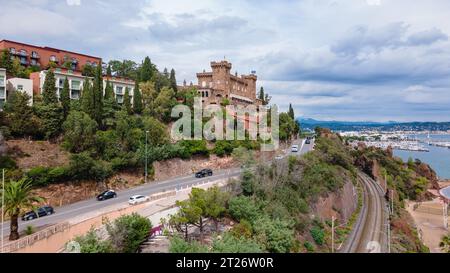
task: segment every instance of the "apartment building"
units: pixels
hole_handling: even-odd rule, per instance
[[[7,87],[6,85],[7,93],[8,95],[15,91],[25,92],[30,98],[29,105],[33,105],[33,82],[31,79],[15,78],[11,78],[7,80]]]
[[[112,86],[115,94],[116,99],[119,104],[122,104],[124,100],[124,96],[127,89],[129,90],[129,94],[131,101],[132,104],[133,102],[134,91],[135,85],[135,81],[129,79],[118,77],[114,77],[104,76],[103,79],[103,85],[104,91],[106,88],[106,84],[108,80]]]
[[[81,98],[82,88],[85,82],[88,77],[83,76],[80,72],[76,71],[67,70],[61,69],[55,69],[54,71],[58,98],[64,86],[64,82],[67,76],[69,82],[70,94],[71,99],[77,100]],[[134,95],[135,82],[131,80],[123,78],[115,77],[111,77],[103,76],[103,92],[105,92],[107,80],[109,81],[113,88],[117,102],[122,105],[126,89],[128,89],[130,94],[131,102]],[[39,72],[31,73],[30,77],[33,86],[32,90],[34,95],[37,95],[42,93],[43,86],[48,72],[47,70]],[[91,82],[95,79],[92,78],[88,78],[92,81]]]
[[[39,67],[42,69],[47,69],[51,62],[60,68],[64,67],[76,71],[82,71],[83,66],[87,64],[95,66],[102,63],[101,58],[84,54],[48,47],[43,47],[7,40],[0,40],[0,51],[7,50],[10,52],[11,58],[18,58],[21,64],[26,67],[31,66]]]
[[[5,103],[7,98],[6,83],[7,83],[6,76],[6,69],[2,68],[0,68],[0,108],[2,109]]]
[[[77,100],[81,98],[81,93],[83,84],[87,77],[83,76],[80,72],[76,71],[60,69],[56,69],[54,70],[58,99],[61,93],[64,86],[64,82],[67,76],[69,82],[70,94],[71,99]],[[48,70],[43,71],[31,73],[30,78],[33,83],[33,94],[37,95],[41,94]]]

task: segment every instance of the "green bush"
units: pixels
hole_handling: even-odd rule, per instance
[[[16,163],[11,157],[7,156],[0,156],[0,169],[13,169],[17,168],[17,164]]]
[[[27,235],[31,235],[35,233],[35,230],[33,226],[29,225],[28,225],[25,230],[25,234]]]
[[[312,243],[308,241],[307,240],[304,244],[304,246],[308,252],[312,253],[316,250],[315,249]]]
[[[248,221],[253,224],[256,219],[261,215],[261,211],[259,209],[256,205],[255,202],[248,197],[242,196],[238,196],[240,197],[235,197],[229,200],[229,212],[231,216],[235,219],[239,221],[245,220]]]
[[[134,213],[132,214],[123,216],[115,220],[113,224],[107,223],[107,229],[110,239],[115,250],[120,253],[135,253],[138,249],[141,244],[146,240],[149,235],[152,225],[149,219],[141,216],[138,214]]]
[[[170,243],[169,252],[172,253],[208,253],[208,248],[205,246],[196,241],[191,242],[191,243],[187,242],[183,239],[177,236],[175,236],[170,239]]]
[[[292,225],[288,222],[277,219],[271,219],[267,217],[264,217],[257,220],[254,224],[253,228],[258,242],[264,245],[269,252],[274,253],[289,253],[291,249],[294,245],[294,233]]]
[[[225,233],[221,238],[216,237],[213,242],[212,249],[212,253],[263,253],[263,246],[259,245],[257,242],[252,239],[246,238],[245,237],[237,238],[229,233]]]
[[[317,245],[318,245],[322,246],[324,243],[325,233],[323,229],[317,226],[313,226],[315,227],[311,228],[310,233]]]
[[[78,243],[80,243],[79,244],[81,248],[81,253],[113,253],[114,251],[110,241],[106,240],[105,241],[101,240],[97,234],[96,234],[95,230],[91,229],[86,235],[82,236],[76,237],[74,241]]]
[[[40,187],[46,186],[53,183],[58,183],[68,178],[68,172],[66,168],[65,167],[61,167],[49,168],[40,166],[32,169],[26,174],[28,178],[30,178],[32,182],[33,186]]]

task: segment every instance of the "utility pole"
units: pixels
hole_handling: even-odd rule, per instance
[[[391,192],[391,215],[394,215],[394,193],[392,189]]]
[[[387,190],[387,176],[385,173],[384,178],[384,191],[386,194]]]
[[[443,202],[443,211],[444,227],[447,231],[449,227],[448,224],[448,205],[445,199]]]
[[[388,237],[387,239],[388,247],[388,253],[391,253],[391,232],[390,217],[388,219],[388,235],[387,233]]]
[[[148,135],[149,131],[148,130],[144,133],[146,133],[145,148],[145,183],[149,182],[147,181],[148,175]]]
[[[335,227],[335,218],[336,217],[332,216],[332,253],[336,252],[335,251],[335,241],[334,243],[335,239],[334,237],[335,229],[334,231]]]
[[[1,211],[2,209],[1,218],[1,253],[4,253],[4,204],[5,186],[5,169],[3,169],[2,172],[2,196]]]

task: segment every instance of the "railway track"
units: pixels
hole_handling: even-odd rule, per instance
[[[387,206],[382,188],[371,178],[360,172],[358,175],[358,179],[363,188],[363,205],[361,212],[352,232],[347,240],[345,245],[340,252],[347,253],[383,253],[387,252],[387,235],[388,213]]]

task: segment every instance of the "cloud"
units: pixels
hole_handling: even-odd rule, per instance
[[[72,6],[80,6],[81,4],[81,0],[66,0],[67,4],[67,5]]]
[[[9,39],[61,48],[101,56],[104,60],[125,58],[140,62],[147,54],[159,68],[176,68],[178,81],[196,81],[195,73],[209,68],[209,61],[226,58],[233,63],[233,70],[243,74],[256,69],[259,78],[258,89],[262,84],[273,97],[273,101],[286,109],[288,102],[293,102],[297,114],[315,118],[365,120],[441,120],[450,118],[449,88],[450,84],[450,49],[448,15],[450,11],[450,2],[446,0],[416,1],[413,6],[409,0],[369,0],[347,1],[324,0],[280,1],[229,0],[199,1],[174,0],[170,1],[144,0],[123,1],[111,0],[81,1],[18,0],[14,1],[2,1],[2,15],[0,19],[0,38]]]

